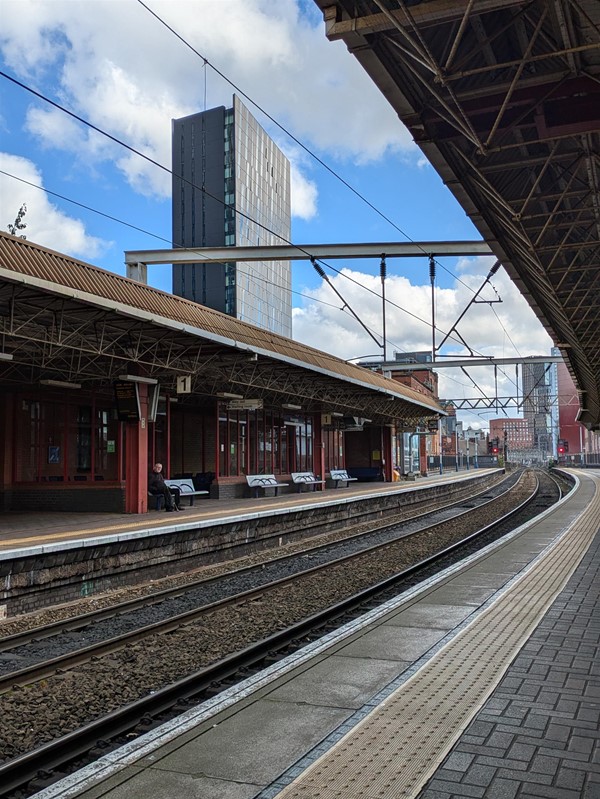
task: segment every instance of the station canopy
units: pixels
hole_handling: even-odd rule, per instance
[[[383,375],[346,362],[328,354],[205,307],[12,236],[0,232],[0,386],[30,386],[48,380],[61,381],[92,390],[109,387],[125,373],[157,380],[164,391],[176,395],[178,378],[189,377],[192,392],[180,395],[181,402],[198,403],[200,398],[223,396],[262,400],[264,405],[306,412],[337,413],[382,424],[398,423],[410,429],[420,422],[444,414],[437,402]]]
[[[561,351],[580,390],[580,421],[592,430],[600,427],[600,179],[600,0],[315,0],[323,13],[329,40],[343,40],[387,99],[506,270],[514,280]]]

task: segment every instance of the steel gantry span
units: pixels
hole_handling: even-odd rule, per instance
[[[178,377],[191,377],[191,393],[179,401],[193,403],[222,394],[256,398],[276,407],[291,402],[307,413],[334,411],[367,418],[379,424],[400,422],[411,428],[421,419],[436,417],[443,411],[434,400],[387,378],[290,339],[250,325],[213,310],[0,232],[0,385],[36,385],[47,380],[58,380],[93,390],[106,389],[131,368],[137,374],[157,381],[165,392],[176,394]]]
[[[343,40],[388,100],[523,294],[565,357],[580,391],[580,421],[590,428],[600,428],[600,349],[597,342],[600,312],[600,1],[592,0],[315,0],[323,13],[329,40]]]

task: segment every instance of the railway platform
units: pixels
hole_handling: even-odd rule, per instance
[[[193,506],[185,505],[185,510],[180,515],[151,510],[142,515],[108,513],[8,511],[0,514],[0,554],[15,550],[30,549],[38,551],[73,543],[117,540],[123,536],[153,536],[159,531],[177,530],[194,523],[209,525],[223,520],[249,518],[292,510],[339,503],[386,494],[410,493],[432,485],[465,481],[500,471],[496,469],[482,468],[456,472],[432,473],[413,482],[382,483],[378,482],[351,483],[346,487],[318,491],[239,499],[197,499]]]
[[[576,486],[558,505],[487,548],[212,699],[37,794],[34,799],[174,799],[462,799],[469,796],[490,799],[595,799],[600,796],[599,729],[600,715],[599,624],[600,578],[600,473],[575,470]]]

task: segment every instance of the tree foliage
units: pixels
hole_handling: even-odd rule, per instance
[[[26,203],[23,203],[18,212],[13,224],[8,224],[8,232],[15,236],[19,236],[19,231],[24,230],[27,226],[23,219],[27,211]],[[26,239],[26,235],[20,235],[20,238]]]

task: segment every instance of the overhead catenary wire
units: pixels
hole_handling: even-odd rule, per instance
[[[402,235],[412,243],[416,243],[411,237],[383,213],[288,130],[188,42],[142,0],[136,0],[179,40],[203,61],[205,67],[209,66],[238,92],[321,165]],[[11,81],[101,134],[168,173],[173,174],[171,170],[143,153],[89,122],[4,72],[0,71],[0,75]],[[253,222],[259,227],[274,235],[278,235],[268,228],[237,209],[232,208],[236,214]],[[429,322],[421,318],[395,303],[390,301],[391,305],[412,316],[426,325],[431,326]],[[215,200],[220,201],[203,188],[196,186],[182,176],[176,177]],[[443,265],[438,264],[469,290],[473,290]],[[324,264],[333,271],[351,280],[349,276],[329,264]],[[277,237],[288,244],[296,247],[282,236]],[[298,246],[298,250],[305,253],[310,260],[311,255]],[[376,296],[376,292],[361,285]],[[431,256],[423,250],[423,254]],[[464,339],[458,342],[464,344]],[[360,286],[357,281],[352,281]],[[435,325],[433,333],[435,336]]]
[[[139,4],[143,6],[152,16],[183,44],[202,60],[205,71],[204,90],[206,94],[206,67],[208,66],[227,82],[242,96],[292,140],[366,204],[406,238],[414,243],[410,236],[350,184],[262,107],[195,48],[180,34],[154,11],[142,0],[138,0]],[[159,168],[173,174],[171,170],[153,159],[73,113],[43,95],[36,92],[5,73],[0,73],[4,76],[86,125],[145,159]],[[390,305],[408,314],[424,324],[433,328],[432,333],[435,338],[435,323],[431,323],[414,314],[396,303],[388,301]],[[365,289],[376,296],[376,292],[360,283],[329,264],[325,264],[328,268]],[[449,270],[442,264],[438,265],[450,274],[460,283],[472,292],[472,288]],[[194,187],[213,199],[219,201],[203,188],[200,189],[182,176],[176,176],[183,181]],[[462,337],[455,338],[450,332],[444,340],[449,337],[468,347]],[[269,232],[273,235],[278,235],[254,220],[252,221],[259,227]],[[233,207],[234,212],[239,216],[250,219],[247,215]],[[310,254],[298,246],[298,250],[311,258]],[[280,240],[296,246],[279,236]],[[384,335],[384,352],[385,350],[385,333]],[[224,202],[225,207],[230,207]],[[469,347],[471,352],[476,352]],[[423,249],[423,255],[427,254]],[[429,253],[430,258],[434,257]]]
[[[320,163],[320,164],[345,185],[358,197],[363,201],[404,236],[408,239],[412,241],[408,235],[394,222],[382,213],[362,195],[358,192],[346,181],[333,170],[324,162],[320,159],[308,148],[300,141],[293,136],[286,128],[279,124],[275,118],[270,115],[256,103],[244,92],[232,82],[219,70],[205,58],[195,51],[183,38],[167,25],[173,34],[177,36],[187,46],[194,51],[197,55],[203,59],[205,68],[205,77],[207,65],[227,81],[243,96],[256,107],[286,134],[292,138],[295,142]],[[327,265],[333,271],[351,281],[362,288],[367,288],[368,291],[377,296],[377,292],[364,286],[359,282],[351,278],[347,275],[331,266]],[[412,316],[419,321],[429,326],[429,322],[416,315],[399,305],[393,302],[390,302],[391,305]],[[473,292],[473,289],[461,280],[442,264],[439,264],[445,271],[452,275],[459,282],[469,290]],[[492,309],[500,324],[517,353],[518,350],[500,319],[493,309]],[[166,24],[154,12],[144,3],[139,0],[137,1],[150,13],[154,15],[162,24]],[[327,303],[311,295],[311,300],[327,305],[331,307],[337,307],[332,304]],[[301,293],[285,288],[298,296],[306,296]],[[142,232],[146,232],[134,225],[129,225],[129,226]],[[459,343],[465,343],[461,336]],[[206,79],[204,89],[206,98]],[[113,137],[113,140],[120,143],[119,140]],[[110,215],[102,214],[108,218],[111,218]],[[435,337],[435,325],[433,325],[434,335]],[[237,208],[235,213],[239,213]],[[384,342],[385,340],[385,333],[384,335]],[[457,340],[452,337],[455,341]]]
[[[411,242],[417,243],[392,220],[383,213],[334,170],[298,139],[204,56],[200,53],[146,4],[141,0],[137,1],[187,47],[203,61],[205,67],[209,66],[255,107],[329,172],[387,222]],[[71,116],[86,125],[124,147],[158,167],[172,174],[171,170],[127,144],[44,96],[4,72],[0,72],[1,75]],[[410,315],[430,327],[430,323],[426,320],[422,319],[396,303],[390,302],[393,306]],[[439,266],[470,291],[474,290],[439,262]],[[326,264],[333,271],[351,280],[348,276],[330,265]],[[259,223],[254,223],[276,236],[275,233]],[[237,209],[233,209],[235,213],[245,218],[249,218]],[[183,176],[179,176],[182,181],[189,183]],[[207,196],[213,195],[202,189]],[[377,293],[367,288],[372,294]],[[464,339],[458,342],[464,344]],[[282,237],[278,237],[282,240],[287,241]],[[306,253],[309,259],[311,254]],[[300,247],[298,251],[304,251]],[[423,251],[424,255],[428,254]]]
[[[132,229],[166,243],[171,247],[173,244],[172,240],[151,231],[140,227],[81,202],[22,178],[0,169],[0,174],[4,175],[40,191],[81,208],[85,210]],[[310,295],[305,294],[291,288],[282,287],[284,290],[303,298],[310,300],[331,308],[338,308],[338,306]],[[266,283],[270,281],[255,274],[254,279]],[[175,244],[176,249],[184,245]],[[199,256],[203,255],[198,251]]]

